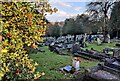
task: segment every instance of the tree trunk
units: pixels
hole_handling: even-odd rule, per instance
[[[106,42],[106,38],[108,33],[107,26],[107,20],[108,18],[106,14],[104,18],[104,22],[103,33],[103,38],[104,36],[103,42],[105,43]]]

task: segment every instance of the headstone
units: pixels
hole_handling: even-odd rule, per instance
[[[101,43],[101,41],[99,37],[97,37],[97,44],[100,45]]]
[[[74,45],[73,43],[72,49],[72,53],[74,57],[74,53],[77,53],[80,49],[79,43],[75,43]]]
[[[86,42],[87,34],[85,32],[83,42],[85,43]]]
[[[90,43],[92,39],[92,35],[90,34],[89,34],[88,40]]]
[[[111,35],[107,34],[107,40],[108,38],[107,43],[110,43],[110,36]]]

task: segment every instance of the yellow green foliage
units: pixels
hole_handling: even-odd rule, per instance
[[[0,12],[0,13],[2,17],[0,18],[1,22],[1,26],[2,26],[0,30],[2,30],[2,52],[0,55],[0,80],[3,79],[10,79],[14,80],[23,79],[36,79],[43,75],[44,75],[44,73],[40,73],[35,71],[35,67],[39,64],[35,63],[33,63],[33,60],[28,57],[27,51],[25,48],[25,46],[29,46],[33,48],[35,48],[35,42],[43,41],[42,40],[41,35],[42,37],[45,33],[46,29],[46,22],[44,21],[45,15],[46,12],[53,13],[51,12],[56,12],[57,10],[56,8],[52,9],[51,10],[51,6],[47,3],[49,2],[41,2],[39,5],[38,2],[34,8],[33,5],[32,7],[30,2],[2,2],[0,3],[2,6]],[[41,13],[36,13],[35,10],[35,8],[40,10],[38,11]]]

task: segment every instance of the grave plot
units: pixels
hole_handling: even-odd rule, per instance
[[[76,56],[79,56],[79,54],[85,56],[95,59],[102,61],[106,58],[110,58],[110,57],[104,54],[101,54],[95,51],[88,50],[86,51],[78,51],[78,55],[77,53]]]
[[[98,65],[92,68],[86,69],[84,73],[79,75],[80,76],[81,76],[83,77],[79,77],[78,80],[79,81],[79,80],[82,81],[120,81],[120,58],[114,58],[112,59],[107,59],[106,62],[102,63],[103,64],[98,64]]]
[[[80,71],[76,72],[72,74],[69,72],[57,70],[66,66],[72,65],[72,61],[69,59],[72,59],[71,49],[72,49],[73,42],[68,41],[64,42],[63,43],[63,39],[61,40],[57,40],[56,42],[56,40],[51,43],[49,43],[49,45],[47,49],[46,50],[48,50],[44,52],[44,54],[37,54],[41,56],[35,56],[37,57],[35,58],[34,56],[33,56],[36,61],[36,58],[37,58],[38,61],[40,65],[41,64],[41,66],[37,68],[41,68],[40,67],[48,73],[45,77],[44,77],[41,79],[52,78],[50,79],[57,78],[57,79],[61,78],[59,79],[63,78],[61,79],[67,78],[78,79],[79,81],[80,75],[83,81],[84,81],[84,77],[83,75],[87,75],[84,73],[85,69],[90,68],[95,66],[99,63],[100,63],[99,61],[107,62],[106,61],[112,57],[110,56],[106,53],[104,53],[102,52],[103,48],[105,48],[106,45],[104,46],[105,45],[97,46],[98,45],[94,46],[93,43],[90,47],[89,45],[89,43],[87,48],[82,48],[80,51],[79,50],[77,55],[82,59],[82,62],[80,64]],[[94,75],[100,74],[101,78],[102,72],[107,75],[109,74],[111,76],[106,76],[105,78],[110,78],[112,76],[115,76],[115,78],[118,77],[114,74],[116,73],[111,73],[110,69],[111,70],[113,70],[113,67],[109,67],[113,65],[112,64],[108,65],[101,66],[103,65],[99,66],[105,68],[103,69],[99,69],[94,72]],[[68,70],[72,67],[67,67],[67,71]],[[90,76],[88,76],[88,79],[93,78]],[[91,48],[93,49],[86,49],[88,48],[92,47]],[[112,46],[110,47],[112,47],[114,43],[110,45]],[[98,49],[99,49],[100,47],[101,53]],[[65,56],[69,54],[70,56]],[[88,81],[94,81],[92,80],[94,79],[90,80]],[[68,53],[68,54],[65,54],[65,52]],[[40,62],[44,62],[44,63],[40,63]],[[40,61],[38,60],[42,60],[43,61]],[[49,48],[50,51],[48,51]],[[82,74],[83,74],[82,77],[81,74]],[[98,78],[100,78],[99,75]],[[64,40],[66,40],[65,38]],[[96,48],[97,50],[95,50]],[[67,59],[65,58],[67,57]],[[43,58],[43,60],[41,59]],[[44,49],[44,46],[43,47]],[[68,50],[70,51],[67,51]],[[107,69],[109,70],[106,70]]]
[[[100,64],[93,68],[92,68],[86,70],[87,72],[85,73],[89,73],[85,75],[89,78],[88,79],[93,79],[94,80],[95,79],[97,81],[119,81],[120,79],[120,69],[119,71],[120,68],[119,67],[120,65],[118,60],[114,59],[114,61],[111,59],[110,58],[108,62],[107,60],[107,64]],[[91,81],[93,80],[89,80]]]
[[[113,51],[113,55],[111,55],[105,52],[104,54],[104,52],[100,52],[93,50],[87,50],[83,51],[85,50],[81,51],[78,51],[78,55],[77,53],[76,56],[85,56],[95,59],[102,61],[104,61],[108,58],[110,58],[119,57],[120,55],[120,51],[119,53],[120,49],[106,49],[106,48],[102,50],[107,51]]]
[[[55,53],[63,55],[68,55],[66,54],[67,52],[65,49],[64,45],[61,43],[53,42],[53,43],[49,45],[49,49],[51,52],[55,52]]]
[[[44,39],[45,45],[46,46],[50,46],[48,45],[55,41],[55,38],[51,37],[48,37]]]
[[[120,55],[119,56],[120,53],[120,49],[118,48],[114,48],[116,47],[112,48],[104,48],[104,45],[102,49],[102,46],[95,46],[96,48],[93,47],[94,46],[89,45],[88,44],[89,47],[87,48],[89,49],[85,48],[80,51],[79,50],[77,55],[77,53],[74,55],[79,56],[85,58],[83,57],[87,58],[85,57],[90,58],[96,59],[102,61],[106,61],[104,60],[108,58],[119,57]],[[98,48],[96,47],[100,48],[101,51],[95,50],[96,49]],[[110,54],[106,52],[108,52],[111,51],[114,53]],[[115,43],[113,43],[114,45],[112,46],[111,44],[110,47],[113,47],[115,45]],[[89,48],[90,46],[93,48]],[[103,49],[103,53],[102,51]]]
[[[70,52],[73,44],[70,42],[71,43],[67,43],[69,42],[63,43],[63,40],[57,40],[49,44],[49,46],[48,46],[50,51],[52,52],[56,52],[58,54],[64,55],[68,55],[68,52]]]
[[[112,70],[110,71],[113,71],[117,73],[119,73],[120,76],[120,59],[118,58],[114,58],[112,59],[108,59],[105,63],[104,65],[107,67],[110,67],[108,68]]]
[[[112,52],[112,56],[114,57],[118,57],[120,54],[120,48],[104,48],[103,51],[103,53],[107,53]]]
[[[41,71],[39,72],[43,71],[45,72],[45,76],[41,77],[41,79],[66,79],[64,78],[70,79],[74,79],[75,74],[68,73],[66,72],[58,71],[58,69],[64,67],[68,65],[72,66],[72,62],[71,60],[73,57],[72,56],[60,55],[53,52],[51,52],[47,49],[49,48],[45,46],[46,47],[41,47],[46,51],[44,52],[38,52],[38,54],[30,54],[29,56],[35,61],[39,64],[39,65],[36,70]],[[89,68],[93,67],[99,63],[98,61],[92,61],[81,58],[80,67],[80,71],[78,72],[84,71],[85,68]]]

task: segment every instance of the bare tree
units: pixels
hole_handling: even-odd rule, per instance
[[[98,20],[102,18],[104,19],[104,27],[103,25],[102,30],[104,37],[104,43],[105,41],[106,35],[108,32],[108,26],[107,22],[108,24],[108,19],[110,15],[111,9],[114,3],[114,1],[112,0],[103,0],[100,2],[101,1],[95,2],[91,2],[87,4],[87,8],[88,7],[86,11],[88,12],[92,20],[93,19],[97,19]]]

